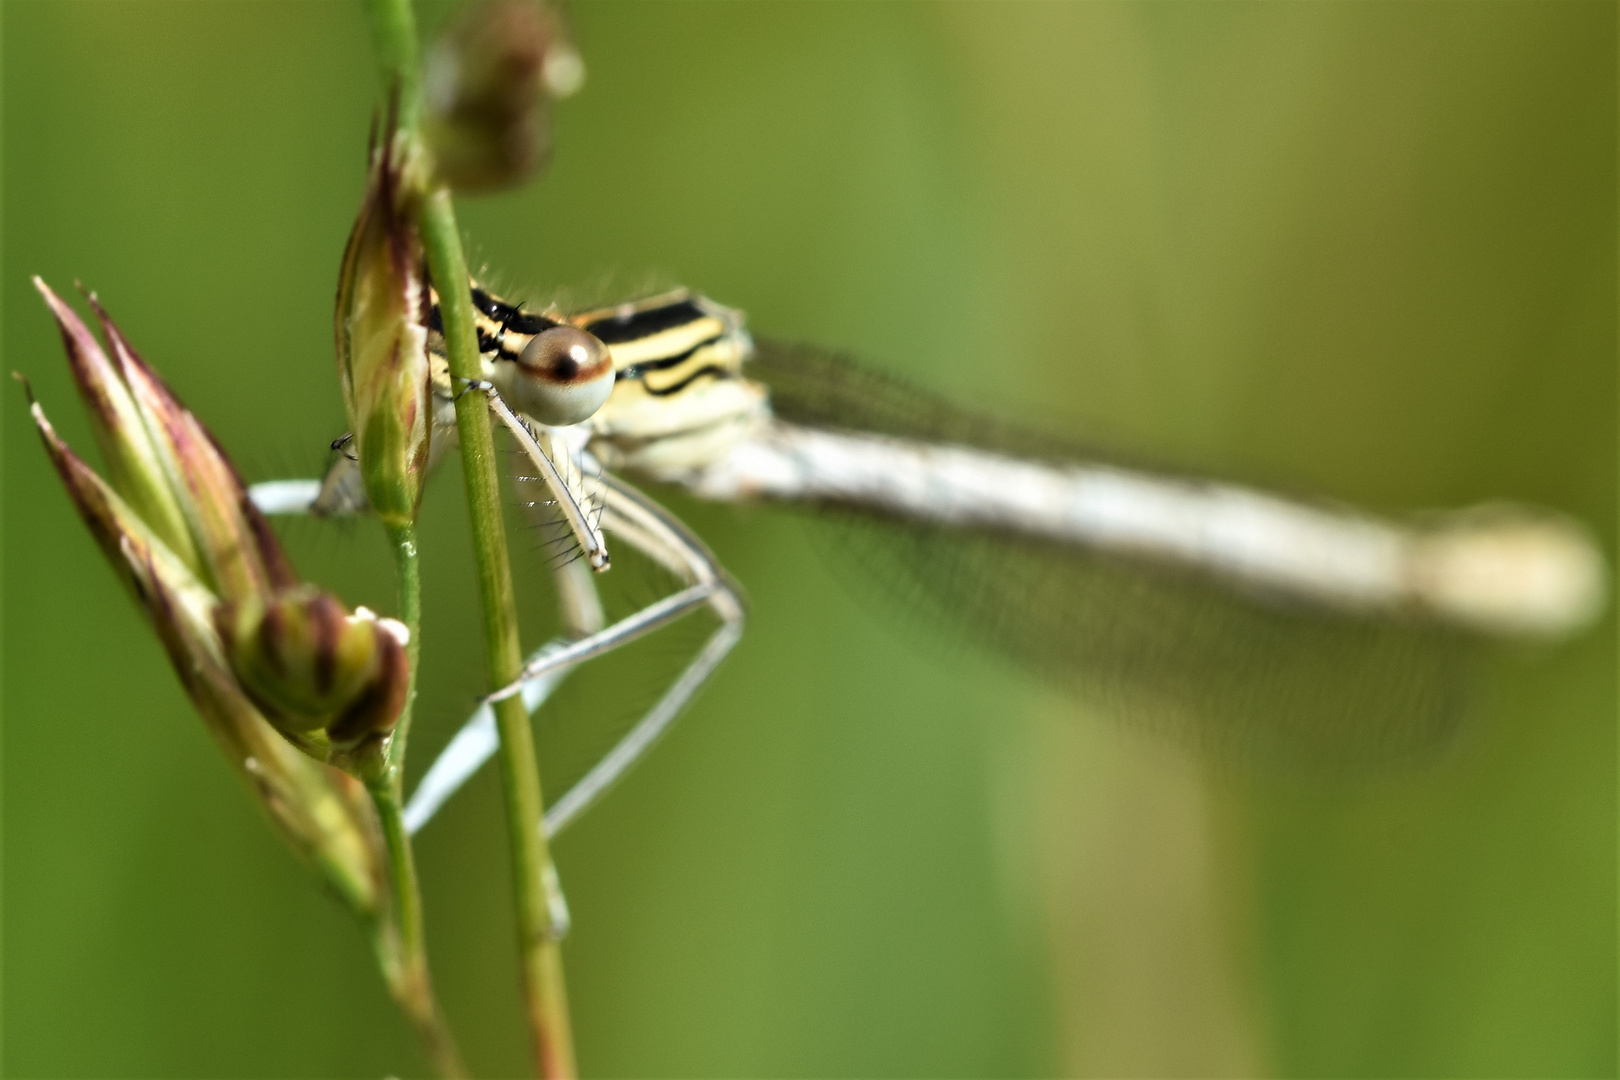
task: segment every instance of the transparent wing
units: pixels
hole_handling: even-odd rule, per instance
[[[1007,423],[963,409],[949,400],[888,374],[867,368],[849,356],[811,346],[755,338],[755,351],[744,372],[769,386],[772,411],[782,418],[803,425],[981,447],[1020,457],[1051,461],[1100,460],[1105,456],[1097,449]]]
[[[818,528],[831,562],[856,575],[862,594],[882,596],[911,614],[1017,660],[1114,715],[1225,757],[1287,768],[1346,770],[1432,754],[1444,745],[1462,713],[1477,643],[1467,635],[1419,620],[1360,617],[1232,586],[1200,573],[1025,537],[876,518],[862,508],[827,504]],[[935,396],[818,350],[763,341],[748,373],[770,386],[773,411],[790,423],[981,447],[1026,458],[1065,461],[1097,457],[1064,442],[966,413]]]

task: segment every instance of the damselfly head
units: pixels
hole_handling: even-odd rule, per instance
[[[504,391],[517,409],[543,424],[554,426],[566,426],[583,422],[595,413],[609,397],[615,381],[613,360],[608,348],[600,339],[585,330],[566,325],[549,328],[535,335],[519,354],[511,380],[512,385]]]

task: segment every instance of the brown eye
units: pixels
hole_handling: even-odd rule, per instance
[[[556,326],[535,335],[527,344],[518,358],[512,389],[513,405],[543,424],[560,426],[582,422],[596,412],[611,392],[615,380],[611,355],[606,345],[592,334],[572,326]]]

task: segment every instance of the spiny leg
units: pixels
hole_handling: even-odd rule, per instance
[[[466,389],[481,391],[487,395],[491,409],[508,429],[539,471],[541,477],[552,491],[558,507],[580,544],[592,568],[604,572],[609,566],[609,558],[601,529],[591,521],[581,503],[580,494],[567,484],[551,457],[542,449],[526,421],[511,410],[493,383],[483,380],[467,380]]]

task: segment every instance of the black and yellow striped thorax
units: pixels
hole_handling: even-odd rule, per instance
[[[610,349],[616,379],[606,403],[586,423],[592,432],[591,448],[604,464],[672,478],[722,452],[728,442],[769,414],[764,386],[744,377],[743,366],[754,351],[742,314],[683,288],[615,305],[568,313],[553,308],[535,312],[498,298],[474,281],[471,288],[479,347],[487,378],[497,378],[503,365],[515,364],[532,338],[550,328],[565,325],[587,330]],[[436,382],[445,394],[449,386],[437,293],[432,293],[429,324]]]
[[[567,314],[552,308],[539,313],[498,298],[475,282],[471,287],[479,350],[486,363],[515,363],[530,340],[543,331],[563,324],[583,329],[600,339],[612,352],[617,384],[637,383],[647,395],[665,397],[679,393],[700,380],[737,378],[752,347],[739,312],[723,307],[683,288],[616,305]],[[429,322],[431,351],[443,356],[442,323],[437,292],[432,292]]]

